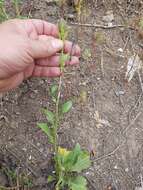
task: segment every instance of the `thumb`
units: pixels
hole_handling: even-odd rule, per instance
[[[31,52],[34,59],[44,58],[50,56],[54,55],[55,54],[60,51],[63,47],[64,45],[62,41],[53,37],[50,37],[45,35],[41,35],[37,40],[32,40],[31,38],[30,42]]]

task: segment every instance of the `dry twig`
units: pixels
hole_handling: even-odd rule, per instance
[[[85,23],[87,24],[79,23],[75,23],[72,22],[68,24],[74,25],[86,27],[90,27],[99,28],[106,29],[119,28],[125,28],[123,27],[127,28],[134,29],[134,28],[124,25],[115,25],[109,26],[96,24]]]
[[[143,94],[143,84],[142,80],[139,69],[138,71],[138,75],[141,88]]]
[[[123,145],[123,143],[119,145],[114,149],[114,150],[109,153],[98,158],[94,159],[94,162],[96,162],[102,159],[106,159],[116,153],[119,148]]]
[[[139,112],[136,116],[126,128],[121,131],[121,134],[123,134],[128,130],[131,128],[131,127],[139,117],[140,116],[142,112]]]

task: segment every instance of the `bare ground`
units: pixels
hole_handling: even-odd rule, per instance
[[[128,58],[135,53],[142,54],[142,49],[138,46],[141,41],[138,37],[138,32],[125,27],[118,27],[118,25],[125,25],[134,22],[134,18],[139,18],[142,12],[143,0],[124,1],[112,0],[113,1],[103,0],[88,1],[85,4],[81,20],[84,25],[90,23],[91,27],[85,27],[78,25],[71,25],[70,23],[77,23],[77,19],[72,7],[68,4],[62,12],[57,4],[53,3],[49,3],[45,0],[24,1],[24,11],[25,16],[31,9],[31,14],[33,18],[41,18],[56,23],[62,14],[67,18],[72,31],[71,39],[77,41],[82,49],[81,63],[79,67],[68,69],[63,86],[62,99],[72,98],[75,102],[72,111],[68,114],[63,122],[59,135],[60,141],[60,145],[67,147],[73,147],[78,141],[84,149],[85,148],[95,153],[92,166],[85,174],[89,182],[89,189],[94,190],[135,190],[135,187],[140,186],[140,177],[143,173],[143,108],[141,84],[137,73],[133,78],[129,84],[125,80],[125,75]],[[0,119],[0,147],[2,158],[0,156],[0,163],[10,168],[14,161],[14,169],[20,168],[27,175],[33,177],[34,189],[48,189],[46,182],[46,178],[51,169],[51,148],[44,134],[36,127],[36,123],[44,120],[41,111],[41,107],[52,107],[49,92],[49,87],[54,81],[50,79],[31,79],[21,85],[18,89],[1,96]],[[102,19],[108,10],[112,10],[114,15],[114,19],[113,23],[117,27],[108,29],[93,27],[96,24],[105,25]],[[103,39],[97,42],[97,34],[101,35]],[[2,179],[2,186],[9,182]],[[119,48],[125,50],[120,53]],[[12,161],[7,160],[8,156]]]

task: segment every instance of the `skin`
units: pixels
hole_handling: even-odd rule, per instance
[[[70,65],[75,65],[79,63],[80,49],[78,45],[75,45],[71,52],[72,44],[69,40],[64,43],[58,39],[58,28],[56,25],[49,23],[45,21],[35,19],[23,20],[16,19],[10,20],[5,22],[0,25],[0,83],[0,92],[5,92],[9,90],[13,89],[20,85],[22,81],[30,77],[56,77],[60,76],[59,59],[59,53],[64,46],[64,52],[70,54],[72,51],[72,56],[70,61],[65,64]]]

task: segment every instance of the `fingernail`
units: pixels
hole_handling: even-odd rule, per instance
[[[58,39],[54,39],[53,41],[52,39],[52,47],[55,49],[62,49],[63,47],[63,42],[62,41]]]

